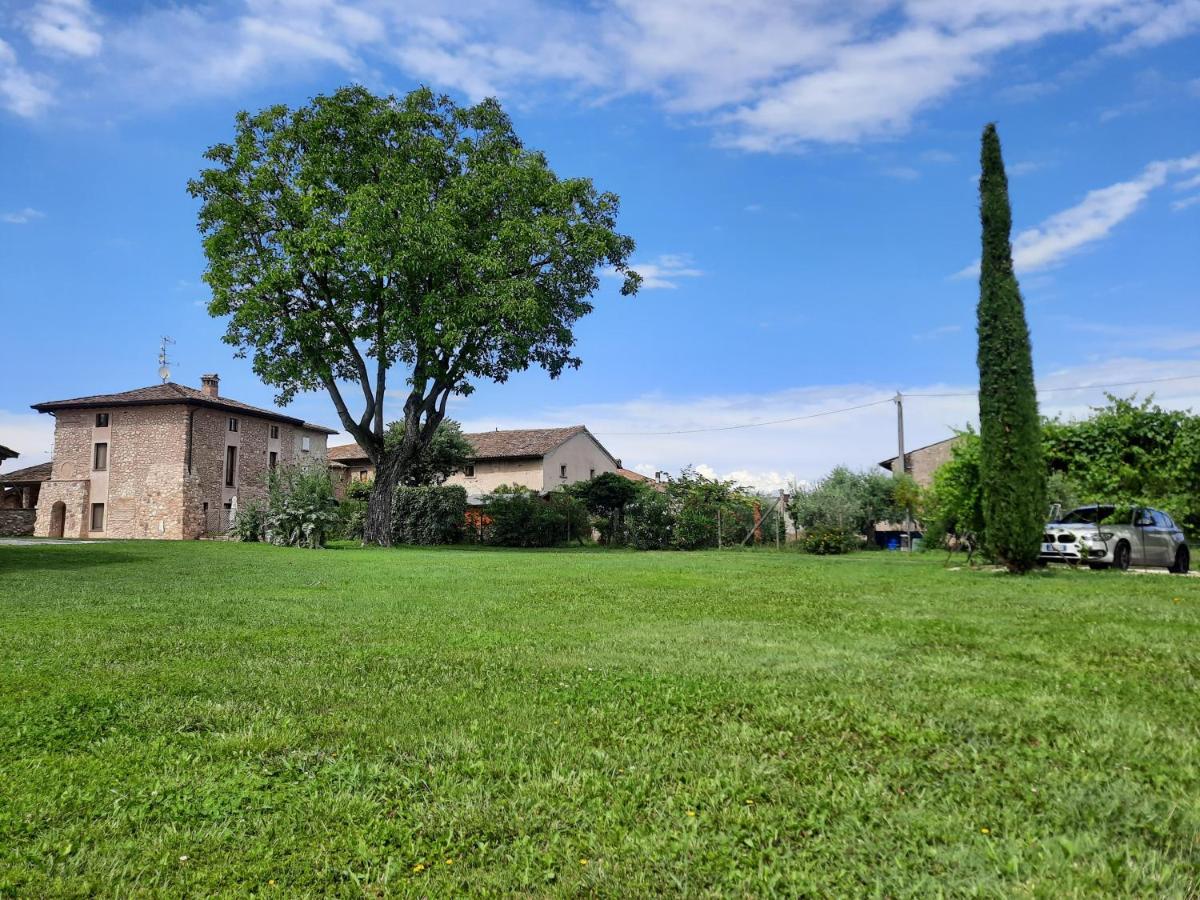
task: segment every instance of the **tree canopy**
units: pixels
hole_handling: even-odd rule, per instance
[[[981,143],[980,209],[982,240],[978,310],[979,409],[981,446],[980,464],[983,515],[986,522],[986,538],[992,555],[1014,572],[1026,572],[1036,563],[1045,522],[1046,499],[1041,452],[1040,429],[1029,334],[1021,294],[1014,270],[1010,240],[1011,216],[1007,181],[997,129],[990,123],[984,130]]]
[[[254,370],[285,405],[299,392],[326,389],[344,426],[378,467],[367,523],[367,538],[387,543],[391,491],[436,432],[451,394],[469,394],[477,380],[505,381],[512,372],[539,365],[553,377],[581,362],[574,350],[573,324],[593,308],[589,300],[604,266],[624,275],[622,294],[636,293],[640,278],[626,266],[635,242],[616,231],[617,196],[597,190],[587,178],[558,178],[542,153],[525,148],[496,100],[463,107],[422,87],[402,97],[380,97],[354,85],[293,110],[281,104],[237,116],[233,141],[210,146],[204,157],[212,164],[189,183],[189,192],[201,201],[199,216],[213,316],[229,316],[225,340],[253,359]],[[384,399],[393,365],[404,369],[402,386],[404,439],[390,448],[384,441]]]
[[[442,484],[452,475],[463,470],[474,456],[474,449],[464,435],[458,422],[451,419],[443,419],[436,428],[433,435],[407,467],[400,480],[405,486],[437,486]],[[399,446],[403,443],[406,426],[404,421],[389,422],[385,435],[385,446]]]

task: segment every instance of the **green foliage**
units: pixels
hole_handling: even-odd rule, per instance
[[[327,469],[322,465],[304,466],[280,466],[272,470],[268,481],[269,499],[264,524],[264,535],[267,542],[278,545],[303,547],[313,549],[323,547],[328,536],[336,532],[339,525],[338,503],[334,495]]]
[[[463,470],[474,456],[474,449],[464,435],[458,422],[445,418],[436,428],[431,439],[418,453],[401,477],[401,483],[408,486],[441,485],[452,475]],[[389,423],[385,436],[385,446],[398,448],[403,442],[406,426],[403,420]]]
[[[366,499],[356,499],[346,498],[338,505],[338,523],[333,532],[339,539],[363,542],[367,505]]]
[[[638,486],[632,481],[614,472],[605,472],[586,481],[581,481],[567,487],[566,491],[581,502],[592,515],[592,523],[600,534],[601,542],[608,545],[623,545],[627,539],[624,517],[625,509],[638,495]]]
[[[818,555],[831,555],[848,553],[862,548],[863,538],[857,531],[844,526],[822,525],[805,530],[800,540],[801,546],[805,552]]]
[[[737,534],[739,530],[735,510],[739,505],[748,505],[748,499],[738,491],[734,482],[707,478],[689,467],[669,482],[667,489],[675,519],[673,530],[673,542],[676,549],[691,550],[718,546],[718,522],[722,527],[721,544],[737,543],[745,533]],[[724,522],[728,515],[729,523]]]
[[[551,547],[573,540],[581,542],[590,535],[591,524],[586,507],[577,499],[564,491],[557,491],[545,497],[521,485],[502,485],[485,498],[483,513],[487,522],[484,539],[494,545],[513,547]]]
[[[367,525],[369,540],[388,542],[392,492],[436,433],[451,394],[469,394],[478,380],[504,381],[514,372],[538,365],[554,377],[578,364],[572,327],[589,311],[602,267],[624,273],[623,294],[636,293],[640,277],[626,266],[635,242],[615,230],[619,199],[583,178],[559,178],[542,153],[525,148],[496,99],[463,107],[422,87],[400,98],[378,96],[352,85],[293,110],[281,104],[237,115],[233,141],[210,146],[204,157],[210,164],[187,187],[200,202],[199,219],[213,316],[229,317],[224,341],[253,356],[253,369],[285,405],[299,392],[323,388],[329,393],[343,425],[377,465],[377,484]],[[388,371],[402,365],[405,439],[385,447],[383,417]],[[351,412],[348,401],[362,391],[362,413]],[[356,388],[344,397],[339,383]]]
[[[267,508],[265,504],[256,500],[249,500],[240,506],[230,525],[229,535],[240,542],[258,542],[263,541]]]
[[[1013,572],[1026,572],[1036,564],[1046,517],[1046,500],[1041,438],[1029,334],[1023,303],[1013,266],[1010,240],[1011,216],[1007,182],[998,135],[992,123],[983,131],[981,152],[980,205],[982,238],[978,332],[979,401],[981,448],[980,467],[987,546],[993,556]]]
[[[878,522],[904,519],[903,506],[898,504],[895,495],[898,480],[879,472],[869,471],[855,472],[845,467],[837,467],[815,485],[806,488],[797,486],[792,489],[789,511],[796,525],[805,530],[829,530],[867,535],[871,534]]]
[[[964,538],[972,535],[986,546],[985,523],[983,515],[983,498],[980,468],[981,448],[979,436],[972,428],[959,433],[959,438],[952,448],[950,460],[936,471],[930,488],[925,495],[923,513],[925,547],[941,546],[949,538]]]
[[[627,543],[637,550],[666,550],[674,547],[674,536],[675,518],[670,497],[664,492],[642,484],[636,495],[626,508]]]
[[[374,480],[370,479],[363,481],[352,481],[347,484],[345,491],[345,497],[349,500],[356,500],[367,501],[374,488]]]
[[[1108,397],[1106,406],[1094,409],[1092,415],[1080,421],[1047,420],[1043,426],[1045,458],[1052,475],[1069,476],[1079,500],[1150,506],[1164,509],[1193,534],[1200,534],[1200,417],[1188,411],[1162,409],[1150,399]]]
[[[397,488],[392,508],[393,521],[392,530],[393,544],[425,545],[453,544],[461,540],[464,527],[467,501],[466,490],[459,485],[414,487],[401,485]]]

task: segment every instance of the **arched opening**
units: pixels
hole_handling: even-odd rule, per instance
[[[64,501],[57,501],[52,505],[49,530],[49,537],[54,538],[62,538],[64,534],[65,518],[66,509]]]

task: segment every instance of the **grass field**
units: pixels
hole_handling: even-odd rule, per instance
[[[1200,579],[1062,571],[1025,578],[941,568],[941,558],[875,554],[836,559],[758,552],[658,554],[465,550],[301,551],[255,545],[150,542],[0,548],[0,895],[545,895],[1090,895],[1195,896],[1200,878]]]

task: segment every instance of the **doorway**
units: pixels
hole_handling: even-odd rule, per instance
[[[51,538],[63,538],[64,534],[66,508],[64,502],[60,500],[56,502],[52,505],[48,535]]]

